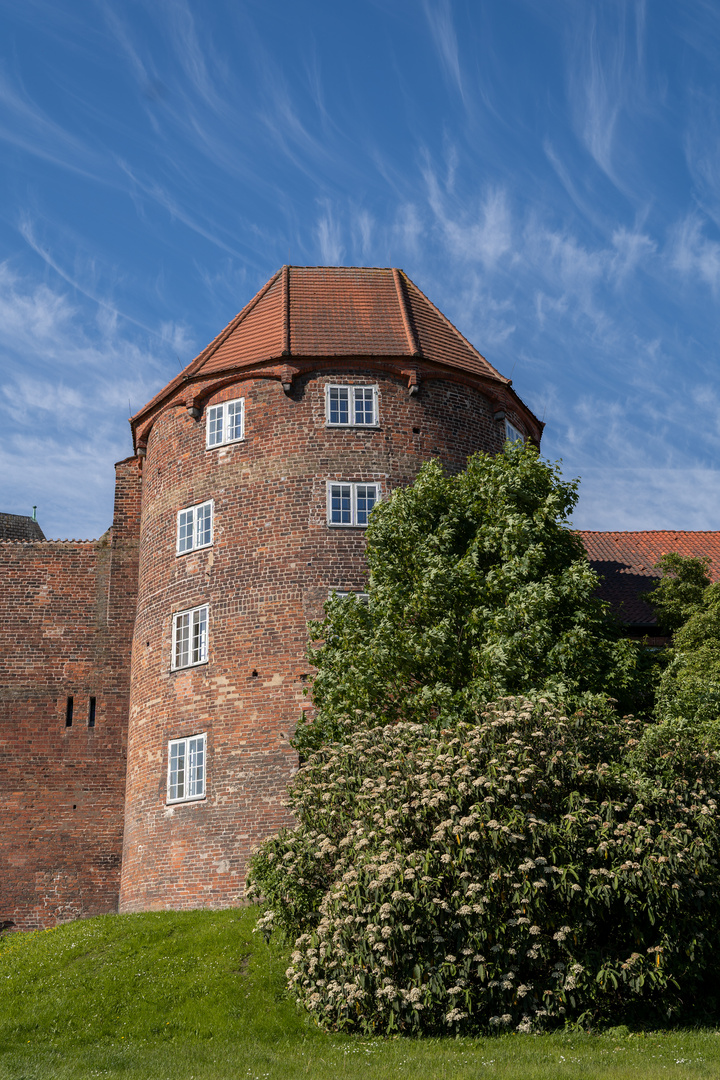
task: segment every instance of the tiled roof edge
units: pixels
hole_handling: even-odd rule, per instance
[[[144,406],[129,419],[132,426],[158,403],[168,396],[211,357],[214,353],[252,310],[276,281],[285,268],[283,266],[269,279],[248,303],[241,310],[192,361]]]
[[[92,546],[98,544],[102,537],[92,539],[53,539],[49,538],[37,539],[0,539],[0,546],[33,545],[49,545],[53,544],[82,545]]]
[[[578,534],[585,535],[608,536],[657,536],[690,535],[717,536],[720,540],[720,530],[698,530],[664,529],[655,530],[651,529],[641,530],[599,530],[573,529],[572,531]]]
[[[405,271],[399,268],[400,275],[404,278],[405,282],[413,286],[446,326],[470,349],[473,354],[485,363],[498,380],[505,385],[512,386],[511,380],[500,373],[475,346],[471,343],[430,299],[426,295],[413,280],[409,278]]]

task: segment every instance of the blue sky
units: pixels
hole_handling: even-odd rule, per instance
[[[0,401],[0,510],[37,514],[48,537],[97,537],[112,520],[113,462],[132,452],[127,419],[201,349],[282,264],[400,265],[513,384],[546,426],[543,453],[583,480],[575,525],[596,529],[720,528],[720,395],[718,368],[720,261],[720,5],[699,0],[618,3],[613,0],[216,0],[0,0]]]

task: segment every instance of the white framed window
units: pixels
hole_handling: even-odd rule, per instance
[[[327,524],[333,526],[355,526],[366,527],[370,513],[375,504],[380,501],[380,485],[376,483],[348,483],[327,481]]]
[[[213,500],[209,500],[203,503],[186,508],[178,512],[177,519],[177,536],[176,551],[178,555],[200,548],[211,546],[213,542],[213,527],[214,505]]]
[[[329,591],[328,599],[335,597],[339,599],[343,599],[348,596],[355,596],[359,602],[366,605],[369,604],[369,595],[367,592],[342,590],[333,589]]]
[[[167,799],[168,803],[197,799],[205,797],[205,782],[206,734],[204,733],[185,738],[170,740],[168,746],[168,764]]]
[[[329,426],[378,426],[378,386],[358,386],[327,384],[325,389],[326,393],[326,421]]]
[[[512,424],[509,420],[505,419],[505,426],[506,440],[512,442],[519,441],[524,441],[524,436],[520,430]]]
[[[244,440],[244,398],[243,398],[208,407],[207,411],[206,432],[206,445],[208,449],[221,445]]]
[[[172,666],[173,670],[201,664],[207,662],[208,656],[208,604],[193,609],[177,612],[173,617],[172,654]]]

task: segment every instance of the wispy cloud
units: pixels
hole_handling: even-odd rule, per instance
[[[223,96],[216,84],[217,80],[211,76],[205,54],[210,55],[213,70],[216,74],[224,72],[225,66],[206,34],[206,40],[201,44],[194,15],[186,0],[163,0],[163,7],[166,14],[166,24],[170,30],[176,54],[190,86],[198,96],[213,108],[224,111]]]
[[[342,230],[334,215],[333,210],[329,202],[325,202],[316,226],[316,238],[322,263],[329,265],[342,265],[345,249],[341,239]]]
[[[474,206],[468,207],[466,200],[450,199],[446,195],[431,164],[426,162],[424,169],[428,203],[437,223],[444,233],[446,241],[457,259],[480,263],[487,269],[493,268],[501,258],[511,252],[513,246],[512,231],[512,219],[506,192],[501,187],[488,187]]]
[[[603,5],[578,5],[572,12],[571,30],[568,40],[568,95],[577,134],[600,169],[622,190],[627,190],[627,180],[618,166],[615,153],[618,123],[622,116],[643,107],[645,101],[643,36],[645,32],[644,3],[610,3]]]
[[[49,267],[68,284],[114,317],[123,319],[152,335],[162,337],[156,329],[119,310],[113,303],[85,285],[79,279],[64,268],[48,248],[36,237],[34,224],[30,218],[23,216],[18,225],[18,230],[28,245],[42,260]]]
[[[137,171],[133,170],[126,161],[118,161],[119,166],[131,182],[133,186],[166,210],[171,217],[181,222],[187,227],[220,249],[239,258],[244,256],[238,249],[218,235],[218,231],[198,221],[193,214],[180,204],[179,200],[158,183],[142,179]]]
[[[588,466],[581,470],[581,500],[573,517],[573,525],[577,528],[610,528],[620,530],[672,529],[685,530],[720,530],[720,472],[712,469],[665,469],[656,467],[618,469],[605,466],[601,469]]]
[[[196,0],[160,0],[152,6],[97,0],[79,10],[41,0],[8,0],[3,8],[15,49],[0,68],[0,139],[12,169],[1,178],[0,235],[11,260],[0,271],[1,393],[8,416],[5,473],[22,508],[29,502],[22,483],[42,484],[43,469],[22,460],[25,447],[51,462],[55,477],[41,489],[57,534],[69,519],[51,487],[67,485],[91,532],[105,528],[111,496],[111,470],[103,464],[106,488],[95,487],[95,462],[126,451],[125,410],[139,407],[258,287],[284,261],[401,265],[547,421],[544,449],[588,477],[580,500],[597,522],[631,521],[633,505],[651,510],[641,491],[644,469],[664,471],[669,496],[689,515],[677,476],[712,494],[714,481],[705,474],[720,451],[720,405],[714,394],[720,252],[720,119],[714,93],[720,17],[710,0],[658,8],[639,0],[581,4],[568,0],[518,0],[513,4],[460,4],[450,0],[372,0],[364,5],[336,5],[330,17],[312,21],[293,3],[203,6]],[[87,497],[77,479],[84,457],[93,457]],[[618,481],[617,518],[609,490]]]
[[[107,182],[107,169],[101,155],[90,149],[85,142],[48,116],[31,98],[17,79],[12,78],[5,63],[0,61],[0,140],[43,160],[91,179]]]
[[[720,243],[709,239],[704,235],[702,221],[698,215],[690,213],[671,230],[669,253],[671,267],[682,276],[691,279],[699,279],[716,292],[720,282]]]
[[[429,26],[433,42],[437,50],[444,71],[449,81],[457,91],[462,99],[464,99],[463,81],[459,54],[457,37],[450,0],[423,0],[423,7]]]
[[[47,285],[17,274],[6,264],[0,264],[0,323],[3,327],[3,341],[0,347],[0,398],[3,402],[4,438],[0,458],[0,473],[3,477],[3,509],[26,514],[30,505],[38,504],[42,526],[49,536],[98,536],[109,524],[112,511],[112,462],[132,451],[125,417],[151,396],[160,381],[171,375],[165,359],[148,350],[147,343],[128,337],[112,318],[100,326],[92,310]]]

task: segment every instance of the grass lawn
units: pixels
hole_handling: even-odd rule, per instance
[[[631,1035],[620,1029],[603,1035],[502,1036],[484,1039],[421,1040],[353,1038],[319,1032],[284,994],[285,955],[252,935],[255,913],[249,909],[219,912],[153,913],[82,920],[48,931],[0,938],[0,1080],[84,1080],[103,1076],[128,1080],[256,1080],[306,1078],[462,1080],[491,1077],[513,1080],[573,1080],[720,1077],[720,1035],[712,1030]]]

